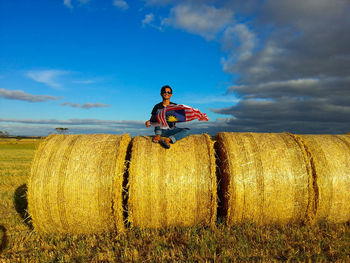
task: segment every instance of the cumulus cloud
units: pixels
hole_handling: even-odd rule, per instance
[[[183,103],[187,104],[201,104],[220,103],[235,103],[239,102],[240,99],[233,95],[227,94],[223,94],[221,95],[201,96],[202,97],[195,96],[191,96],[187,98],[183,98]]]
[[[13,100],[18,100],[30,102],[42,102],[50,100],[57,100],[62,99],[61,97],[57,97],[48,95],[33,95],[25,92],[21,90],[9,90],[0,88],[0,97],[3,98]]]
[[[165,6],[174,2],[176,1],[174,0],[144,0],[145,3],[146,1],[146,5],[153,6],[151,5],[156,5]]]
[[[344,133],[349,132],[349,123],[347,120],[350,113],[350,107],[342,105],[329,104],[324,98],[312,99],[308,99],[307,104],[304,99],[288,98],[285,97],[278,100],[262,100],[246,99],[242,101],[234,106],[227,108],[212,110],[217,113],[233,115],[233,117],[227,120],[229,126],[231,131],[273,132],[313,133]]]
[[[64,102],[60,105],[64,106],[68,106],[76,108],[80,108],[87,109],[96,108],[107,107],[111,107],[110,105],[101,103],[87,103],[81,104],[68,102]]]
[[[232,22],[233,18],[233,11],[228,9],[218,9],[213,6],[191,3],[181,3],[172,8],[170,12],[170,16],[162,20],[162,25],[171,26],[181,29],[194,34],[198,34],[208,40],[214,39],[219,32]]]
[[[142,26],[145,26],[153,23],[154,21],[154,14],[152,13],[145,15],[145,17],[142,21]]]
[[[160,31],[163,31],[163,27],[159,25],[155,24],[155,17],[153,13],[148,13],[150,14],[146,14],[144,19],[142,21],[142,27],[144,27],[148,26],[156,29]]]
[[[350,36],[347,32],[350,27],[350,3],[346,1],[311,0],[305,1],[291,1],[287,0],[282,3],[277,1],[266,1],[266,5],[260,9],[256,20],[251,25],[260,37],[259,47],[251,52],[244,60],[232,59],[232,52],[223,61],[223,67],[226,72],[235,74],[239,76],[238,82],[227,90],[240,96],[241,100],[238,104],[228,108],[214,110],[215,112],[234,116],[230,121],[234,130],[238,128],[259,131],[290,131],[302,133],[344,133],[349,130],[350,94]],[[228,53],[235,48],[228,47]],[[224,39],[229,43],[235,40]]]
[[[72,0],[64,0],[64,5],[68,8],[72,9],[73,7],[72,2],[71,4]]]
[[[113,5],[123,10],[127,10],[129,7],[126,1],[122,0],[114,0]]]
[[[73,83],[80,84],[92,84],[98,82],[95,80],[88,79],[86,80],[76,80],[72,81]]]
[[[61,86],[59,79],[61,76],[66,75],[70,73],[69,71],[57,70],[34,70],[26,72],[26,76],[31,79],[37,82],[42,83],[53,88],[60,88]]]
[[[344,99],[350,99],[350,94],[348,91],[350,84],[350,76],[346,77],[337,77],[315,78],[305,78],[288,80],[278,81],[271,81],[263,83],[232,86],[228,88],[228,92],[238,93],[247,98],[273,98],[275,99],[282,98],[290,94],[297,98],[325,98],[328,100],[333,100],[337,103],[339,103]]]
[[[223,50],[227,51],[229,54],[227,58],[222,58],[222,62],[224,71],[230,71],[230,65],[234,64],[234,63],[246,61],[252,57],[255,46],[257,41],[255,36],[253,32],[244,24],[237,24],[229,27],[225,30],[222,39],[222,46]]]
[[[73,9],[74,7],[72,3],[72,0],[64,0],[63,3],[67,8]],[[78,0],[78,2],[82,5],[86,4],[91,0]]]
[[[283,3],[275,1],[268,1],[260,11],[260,15],[252,26],[254,27],[255,31],[267,35],[264,40],[261,36],[260,45],[260,50],[257,50],[251,58],[245,61],[226,66],[228,71],[242,74],[242,80],[246,82],[249,77],[250,82],[258,82],[270,80],[281,80],[294,79],[302,77],[333,76],[347,76],[349,73],[346,66],[344,69],[344,63],[349,61],[348,57],[350,49],[349,44],[350,36],[347,32],[350,25],[349,2],[340,0],[334,1],[323,0],[319,1],[310,0],[306,1],[292,1],[288,0]],[[266,34],[266,30],[271,31]]]

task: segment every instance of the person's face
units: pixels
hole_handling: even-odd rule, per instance
[[[172,95],[172,92],[170,88],[165,88],[165,90],[161,95],[163,99],[170,99]]]

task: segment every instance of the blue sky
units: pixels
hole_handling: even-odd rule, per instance
[[[194,132],[243,131],[274,132],[288,131],[299,133],[345,133],[348,126],[350,73],[349,66],[349,38],[346,33],[350,25],[348,1],[306,0],[297,5],[293,1],[285,0],[283,6],[275,1],[189,1],[153,0],[147,1],[101,0],[36,0],[30,1],[0,0],[0,130],[17,135],[46,135],[58,127],[68,127],[71,133],[128,133],[135,135],[153,133],[142,124],[149,118],[153,105],[160,101],[159,89],[167,83],[174,89],[173,101],[198,108],[209,116],[210,123],[188,123]]]

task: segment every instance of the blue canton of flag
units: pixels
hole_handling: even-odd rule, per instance
[[[181,109],[183,110],[175,110],[167,111],[166,114],[166,118],[167,122],[186,122],[186,115],[185,110]]]

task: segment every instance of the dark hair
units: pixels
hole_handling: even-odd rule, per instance
[[[161,94],[163,94],[164,93],[166,88],[170,89],[172,94],[172,88],[170,86],[166,85],[162,87],[161,90]]]

